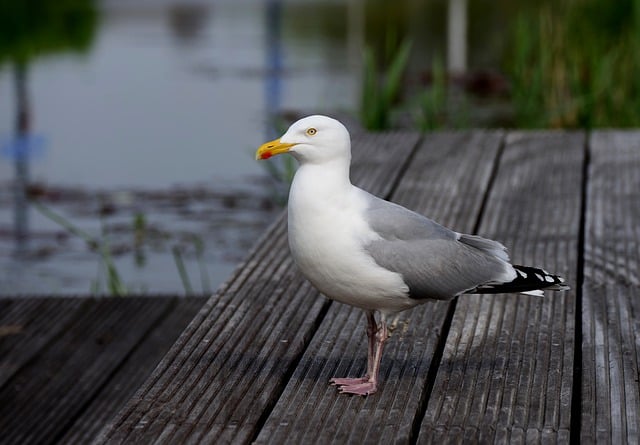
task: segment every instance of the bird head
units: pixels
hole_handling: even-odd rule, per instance
[[[346,128],[337,120],[321,115],[314,115],[303,118],[292,124],[283,136],[278,139],[268,142],[259,147],[256,153],[256,160],[263,160],[282,153],[289,153],[302,163],[322,163],[330,160],[339,159],[350,160],[350,137]]]

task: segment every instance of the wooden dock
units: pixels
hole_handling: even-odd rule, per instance
[[[504,242],[516,263],[537,265],[565,276],[572,289],[541,298],[518,295],[466,295],[452,302],[431,302],[402,314],[383,357],[379,392],[367,398],[341,395],[328,383],[330,376],[361,375],[366,367],[365,322],[362,311],[324,299],[300,275],[288,255],[285,214],[272,225],[229,281],[205,304],[143,384],[94,439],[94,443],[560,443],[639,443],[640,435],[640,131],[514,132],[472,130],[459,132],[355,134],[352,181],[366,189],[422,213],[460,232],[475,233]],[[2,398],[2,421],[14,411]],[[34,365],[28,378],[45,379]],[[28,403],[18,390],[14,396],[23,405]],[[38,404],[51,403],[44,392]],[[10,425],[24,429],[26,423],[15,421]]]
[[[148,297],[108,298],[0,298],[0,444],[89,443],[149,376],[151,372],[205,302],[206,298]]]

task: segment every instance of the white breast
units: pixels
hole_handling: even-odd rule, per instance
[[[349,184],[336,190],[319,187],[319,179],[312,170],[298,171],[289,197],[289,242],[292,255],[297,265],[309,281],[328,298],[365,309],[376,309],[385,312],[394,312],[412,307],[416,302],[408,298],[408,288],[399,274],[380,267],[365,251],[363,246],[377,237],[364,220],[362,216],[365,203],[357,189]]]

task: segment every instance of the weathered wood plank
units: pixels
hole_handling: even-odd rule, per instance
[[[578,245],[581,216],[582,167],[584,159],[585,136],[580,133],[510,133],[478,233],[499,240],[509,247],[514,262],[541,266],[566,276],[573,287],[572,291],[552,294],[544,298],[509,295],[463,296],[458,302],[433,391],[420,431],[419,443],[461,443],[471,440],[483,443],[505,443],[531,441],[567,441],[569,437],[575,325],[575,281],[578,264]]]
[[[0,391],[0,430],[9,432],[3,435],[3,439],[9,443],[34,443],[45,438],[55,438],[64,431],[66,423],[79,412],[87,401],[87,394],[95,390],[91,386],[101,384],[100,373],[110,373],[109,364],[100,359],[104,346],[111,342],[116,332],[124,329],[131,320],[126,314],[123,318],[121,312],[109,312],[106,303],[92,305],[88,299],[75,312],[73,321],[57,340],[53,337],[36,361],[29,364],[4,385]],[[125,314],[135,312],[136,307],[129,307]],[[126,303],[136,303],[133,299]]]
[[[169,299],[167,308],[159,319],[154,322],[150,331],[141,337],[140,341],[129,355],[123,356],[123,362],[114,372],[111,378],[99,390],[93,397],[90,404],[86,406],[75,420],[69,427],[66,434],[61,439],[60,443],[89,443],[135,392],[145,381],[159,362],[206,301],[204,297],[173,298],[167,297],[150,297],[144,300],[145,309],[142,315],[146,317],[153,315],[145,308],[152,305],[156,305],[158,300]],[[135,329],[134,325],[129,329]]]
[[[152,329],[155,322],[169,316],[176,299],[127,298],[123,299],[38,299],[12,299],[14,322],[24,326],[9,339],[22,349],[38,351],[26,361],[14,348],[6,355],[0,356],[0,369],[8,363],[12,366],[12,374],[0,387],[0,429],[3,443],[53,443],[71,430],[78,417],[94,431],[101,416],[113,416],[121,401],[105,398],[99,402],[101,413],[91,408],[97,394],[108,395],[109,391],[104,389],[121,366]],[[122,378],[137,387],[141,382],[132,374]],[[156,352],[155,363],[160,359],[161,350]],[[15,364],[13,357],[19,357],[20,364]],[[130,366],[144,366],[143,361]],[[67,313],[64,319],[57,315]],[[169,345],[165,336],[165,348]],[[63,327],[57,325],[64,320]]]
[[[290,381],[257,439],[257,443],[408,443],[414,435],[414,424],[422,414],[422,401],[427,390],[427,377],[449,305],[444,302],[430,302],[405,314],[394,332],[383,357],[381,373],[382,384],[377,394],[366,398],[339,395],[336,389],[327,383],[332,376],[359,376],[366,370],[366,344],[364,316],[361,310],[333,303],[292,376]],[[393,195],[394,201],[414,209],[458,230],[469,232],[474,229],[502,140],[502,132],[473,131],[453,133],[437,133],[426,136]]]
[[[207,443],[231,441],[238,443],[250,441],[255,437],[265,414],[276,401],[326,310],[327,302],[320,299],[294,268],[288,253],[284,215],[268,231],[236,275],[208,302],[137,394],[101,434],[97,442],[148,441]],[[387,193],[401,173],[405,163],[417,143],[418,134],[363,135],[354,145],[355,168],[351,171],[355,182],[376,193]]]
[[[640,173],[640,131],[598,131],[593,133],[590,142],[589,182],[587,192],[582,319],[583,325],[582,370],[582,412],[580,437],[584,443],[640,443]]]
[[[39,354],[49,341],[65,329],[67,325],[81,305],[83,301],[79,299],[70,299],[59,305],[53,305],[45,299],[0,299],[5,306],[0,314],[0,326],[4,332],[0,339],[0,357],[2,357],[2,365],[0,369],[0,388],[25,364]]]

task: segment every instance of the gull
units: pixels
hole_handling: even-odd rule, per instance
[[[542,296],[543,290],[567,290],[563,278],[538,268],[512,265],[505,247],[499,242],[451,230],[418,213],[377,197],[353,185],[350,180],[351,146],[349,131],[338,121],[326,116],[312,115],[293,123],[283,136],[260,146],[256,153],[257,161],[288,152],[299,164],[290,189],[288,203],[288,236],[290,251],[295,264],[316,289],[330,299],[363,309],[367,319],[368,355],[366,374],[360,378],[332,378],[329,383],[338,386],[340,392],[365,396],[377,392],[383,347],[389,336],[388,320],[401,312],[431,300],[451,300],[464,293],[520,293]]]

